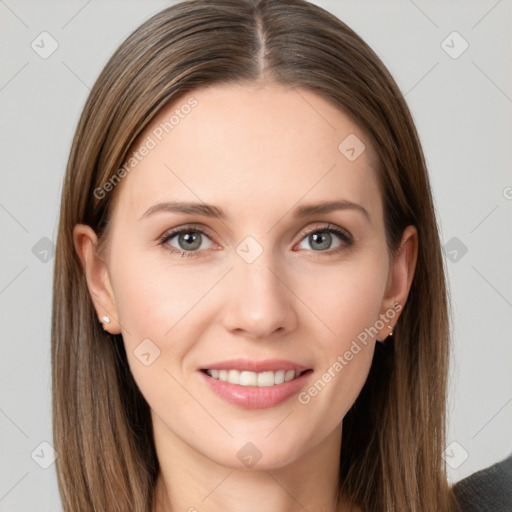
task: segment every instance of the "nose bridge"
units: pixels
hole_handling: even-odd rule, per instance
[[[290,329],[296,319],[292,301],[293,296],[281,280],[286,281],[285,277],[280,275],[283,271],[275,271],[279,266],[275,260],[274,253],[270,247],[265,248],[255,240],[249,237],[236,248],[237,253],[235,267],[231,274],[232,286],[230,290],[229,307],[226,318],[226,327],[231,330],[242,330],[252,337],[268,337],[276,330]]]

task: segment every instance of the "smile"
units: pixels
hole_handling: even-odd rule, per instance
[[[293,380],[305,372],[297,372],[294,370],[288,370],[268,371],[257,373],[250,371],[241,371],[234,369],[227,370],[209,369],[205,372],[211,377],[221,381],[244,386],[250,386],[267,387],[281,384]]]
[[[261,409],[275,406],[289,399],[301,391],[306,385],[313,371],[311,368],[285,360],[254,361],[250,360],[232,360],[214,363],[202,368],[198,372],[210,391],[228,403],[244,408],[255,409]]]

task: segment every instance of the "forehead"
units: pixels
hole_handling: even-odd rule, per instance
[[[342,111],[312,92],[278,85],[229,85],[212,86],[192,91],[164,107],[140,136],[130,152],[138,152],[130,171],[118,187],[118,204],[124,215],[141,216],[148,207],[160,200],[202,201],[221,205],[223,209],[238,216],[266,209],[274,216],[300,202],[346,199],[363,204],[374,215],[378,215],[381,206],[377,177],[378,159],[365,133]]]

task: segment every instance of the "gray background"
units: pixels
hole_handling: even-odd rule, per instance
[[[453,357],[450,380],[448,447],[446,453],[450,478],[453,482],[512,453],[512,346],[511,342],[512,320],[512,210],[511,139],[512,116],[510,0],[460,1],[329,1],[316,2],[342,19],[368,42],[394,75],[412,111],[427,157],[439,218],[454,312]],[[62,178],[75,126],[90,88],[111,53],[134,28],[155,12],[171,4],[167,1],[78,1],[56,2],[0,0],[0,109],[1,150],[0,229],[1,242],[0,289],[2,348],[0,363],[0,511],[52,511],[61,510],[52,458],[51,437],[50,315],[53,256]],[[32,41],[40,53],[51,49],[52,39],[39,35],[46,30],[59,46],[46,60],[31,47]]]

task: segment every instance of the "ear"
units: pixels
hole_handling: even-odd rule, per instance
[[[99,320],[103,325],[104,329],[113,334],[119,334],[121,331],[115,301],[108,270],[105,260],[98,254],[97,247],[98,241],[97,236],[93,229],[89,226],[84,224],[78,224],[74,226],[73,234],[73,238],[75,249],[79,257],[86,276],[87,285]],[[101,320],[106,314],[110,319],[110,324]]]
[[[416,268],[418,249],[418,236],[415,226],[410,225],[404,230],[399,248],[390,264],[385,295],[382,304],[381,318],[385,321],[385,326],[379,332],[376,337],[377,340],[384,340],[390,333],[390,325],[392,329],[396,324],[399,316],[406,303]],[[396,315],[386,315],[390,310],[394,311]]]

